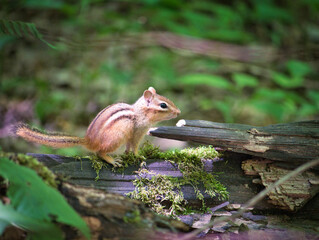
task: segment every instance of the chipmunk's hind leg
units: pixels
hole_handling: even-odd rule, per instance
[[[115,159],[109,155],[108,156],[107,152],[105,152],[101,151],[97,153],[99,157],[100,157],[104,160],[110,164],[111,164],[115,167],[121,167],[122,165],[122,161],[119,159]]]

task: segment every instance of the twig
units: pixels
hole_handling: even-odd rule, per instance
[[[215,212],[220,209],[230,204],[229,203],[228,201],[226,202],[225,202],[221,204],[210,209],[212,212]]]
[[[311,161],[302,165],[283,177],[273,184],[267,188],[266,188],[245,204],[245,206],[235,214],[231,216],[221,217],[212,221],[201,228],[195,230],[185,235],[181,238],[178,240],[189,240],[195,237],[200,233],[205,230],[210,228],[214,225],[218,223],[231,220],[236,218],[240,216],[250,208],[252,207],[260,201],[271,191],[275,188],[279,186],[291,178],[305,171],[314,166],[319,164],[319,158]]]

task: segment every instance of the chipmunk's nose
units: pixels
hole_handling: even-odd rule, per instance
[[[175,112],[177,116],[181,113],[181,112],[178,108]]]

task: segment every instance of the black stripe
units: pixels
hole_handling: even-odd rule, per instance
[[[109,128],[110,127],[116,123],[116,122],[125,118],[128,119],[133,119],[131,120],[135,119],[135,116],[133,115],[124,115],[122,116],[121,116],[115,119],[111,122],[109,123],[107,127]]]
[[[91,131],[90,130],[96,121],[100,116],[102,114],[108,109],[112,106],[115,104],[111,105],[105,108],[101,111],[99,113],[94,119],[91,123],[87,131]]]
[[[104,111],[111,107],[115,105],[114,103],[113,105],[111,105],[102,110],[95,118],[90,125],[87,131],[88,132],[89,132],[97,120],[101,115],[102,113],[103,115]],[[114,112],[110,113],[107,119],[114,115],[115,114],[121,111],[132,110],[132,108],[123,108],[119,109],[116,109]]]

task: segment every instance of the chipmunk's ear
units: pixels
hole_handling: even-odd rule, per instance
[[[154,94],[156,94],[156,90],[152,87],[149,87],[148,90],[152,92]]]
[[[145,100],[149,103],[151,102],[154,96],[154,94],[152,90],[148,89],[149,90],[145,90],[143,95]],[[153,88],[151,88],[155,90],[154,91],[156,90]]]

